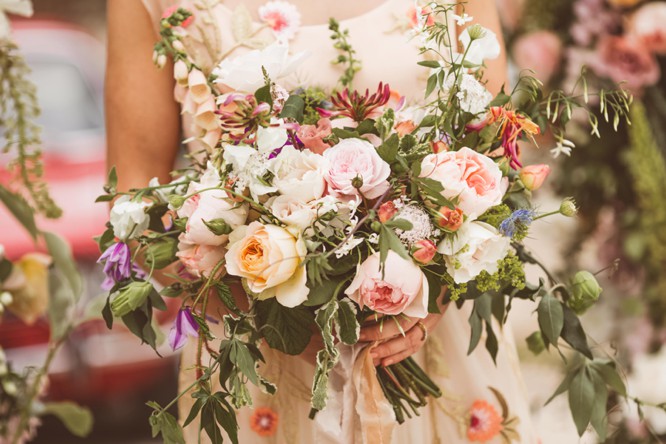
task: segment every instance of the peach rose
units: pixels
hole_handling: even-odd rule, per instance
[[[325,138],[331,135],[332,129],[330,118],[320,118],[316,125],[302,125],[297,132],[297,136],[307,149],[317,154],[322,154],[331,146],[323,140]]]
[[[427,314],[429,289],[427,280],[420,267],[410,260],[405,260],[393,251],[389,251],[386,259],[384,271],[380,270],[380,253],[376,253],[368,257],[362,264],[358,265],[356,276],[344,292],[362,308],[366,306],[377,313],[392,315],[404,314],[411,317],[424,318]]]
[[[353,198],[362,194],[365,198],[372,199],[378,198],[390,188],[387,180],[390,174],[390,167],[379,155],[374,146],[365,140],[357,139],[343,139],[336,145],[326,151],[323,156],[329,161],[330,167],[325,177],[328,186],[328,190],[331,195],[341,198]]]
[[[536,164],[523,167],[519,175],[521,180],[527,189],[531,191],[535,190],[541,187],[550,173],[551,169],[548,165],[542,164]]]
[[[615,82],[626,82],[626,87],[633,92],[639,92],[643,87],[652,85],[659,81],[660,73],[659,65],[653,54],[644,46],[643,42],[631,36],[609,36],[600,39],[596,50],[597,54],[590,64],[591,68],[600,76],[609,78]]]
[[[425,239],[417,242],[412,246],[412,257],[418,262],[422,264],[427,264],[432,261],[437,251],[436,245],[430,240]]]
[[[384,223],[390,220],[398,211],[397,207],[393,201],[389,201],[382,204],[378,210],[378,215],[380,222]]]
[[[502,176],[501,170],[493,160],[466,147],[458,151],[442,152],[426,156],[422,162],[421,176],[433,179],[440,182],[444,188],[442,195],[448,199],[457,199],[459,207],[470,220],[475,219],[490,208],[501,203],[503,195]]]
[[[223,260],[226,252],[224,248],[215,246],[191,244],[184,242],[180,242],[178,246],[179,251],[175,254],[180,260],[188,271],[198,277],[209,277],[218,263]],[[221,277],[225,267],[221,267],[220,272],[215,277]]]
[[[225,256],[227,263],[227,272],[231,275],[243,277],[249,290],[256,294],[261,301],[275,296],[280,304],[287,307],[294,307],[304,302],[309,294],[309,290],[306,284],[307,280],[306,269],[303,265],[303,259],[307,253],[304,242],[294,236],[284,228],[274,225],[264,225],[259,222],[252,222],[248,227],[243,226],[231,235],[231,243]]]
[[[453,232],[457,231],[464,222],[464,218],[463,211],[459,208],[451,209],[447,207],[441,207],[439,211],[439,215],[436,220],[438,225],[448,231]]]
[[[666,2],[662,1],[659,2],[649,3],[642,6],[631,16],[629,23],[629,33],[643,42],[647,48],[653,52],[660,54],[666,54]]]
[[[530,69],[534,71],[536,77],[543,82],[547,83],[560,66],[562,54],[562,43],[559,37],[551,31],[542,30],[529,33],[522,36],[517,39],[513,47],[513,55],[518,66],[523,69]]]

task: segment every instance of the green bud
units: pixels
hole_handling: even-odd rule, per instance
[[[565,216],[569,217],[573,217],[577,215],[578,209],[575,200],[570,197],[563,200],[560,207],[560,213]]]
[[[181,231],[185,231],[187,226],[188,218],[184,217],[182,218],[178,218],[173,220],[174,229],[175,228]]]
[[[382,224],[378,221],[373,221],[371,224],[371,228],[374,232],[379,233],[381,229]]]
[[[594,275],[587,271],[580,271],[575,274],[571,282],[571,296],[567,301],[567,305],[578,314],[581,314],[597,302],[602,291],[602,290]]]
[[[110,304],[112,313],[117,317],[122,317],[142,306],[146,301],[151,293],[154,289],[151,283],[144,281],[135,281],[124,287],[118,291],[117,295]]]
[[[145,250],[146,264],[157,269],[162,269],[176,261],[177,243],[176,239],[167,237],[150,244]]]
[[[535,355],[538,355],[545,350],[545,344],[542,335],[540,331],[536,331],[526,338],[526,342],[529,350]]]
[[[223,219],[219,218],[208,221],[203,221],[207,228],[214,234],[218,236],[230,234],[233,228]]]
[[[187,199],[183,196],[172,194],[173,195],[169,195],[168,199],[170,206],[177,210],[181,208]]]
[[[363,186],[363,178],[360,176],[355,176],[351,183],[354,188],[359,189]]]

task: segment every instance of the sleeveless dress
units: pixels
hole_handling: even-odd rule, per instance
[[[393,429],[392,443],[427,443],[458,444],[476,442],[537,444],[539,440],[533,428],[527,398],[514,342],[508,325],[498,336],[499,352],[495,364],[482,344],[468,356],[470,303],[459,309],[451,307],[428,337],[425,345],[414,357],[441,389],[444,396],[430,401],[420,414]],[[287,356],[266,347],[262,350],[268,363],[259,372],[279,387],[276,395],[266,395],[250,384],[254,405],[238,411],[239,443],[315,443],[319,444],[351,442],[329,432],[316,421],[308,419],[314,367],[298,357]],[[419,58],[417,41],[409,37],[410,24],[414,18],[414,0],[388,0],[375,9],[354,18],[341,21],[341,28],[350,30],[350,41],[363,65],[353,82],[356,88],[374,90],[381,79],[401,94],[418,100],[423,94],[426,70],[416,65]],[[259,26],[248,22],[252,15],[243,7],[232,10],[219,0],[142,0],[156,27],[164,10],[177,4],[194,11],[192,38],[185,42],[188,53],[205,72],[209,72],[226,55],[235,56],[272,40],[268,28],[253,35],[251,31]],[[335,86],[342,70],[330,62],[339,55],[332,45],[327,24],[301,26],[289,45],[293,52],[308,51],[310,55],[289,79],[280,83],[287,87],[307,85]],[[197,344],[192,340],[185,347],[181,358],[180,385],[184,388],[194,381]],[[195,420],[185,431],[186,443],[209,442],[204,432],[199,442],[198,425]],[[179,406],[181,421],[187,416],[194,400],[185,395]],[[378,438],[368,437],[357,442],[380,442]],[[188,121],[184,119],[184,131],[188,133]],[[208,358],[204,349],[204,363]]]

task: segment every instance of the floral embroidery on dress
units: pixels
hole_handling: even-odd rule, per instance
[[[269,437],[274,435],[277,430],[279,417],[277,413],[272,409],[268,407],[257,407],[250,417],[250,426],[252,430],[262,437]]]
[[[510,415],[509,407],[505,399],[499,391],[489,386],[502,408],[502,414],[500,415],[493,405],[487,401],[482,399],[474,401],[467,416],[467,429],[466,434],[469,441],[484,443],[500,436],[503,444],[510,444],[513,442],[520,442],[520,435],[516,429],[520,418]]]

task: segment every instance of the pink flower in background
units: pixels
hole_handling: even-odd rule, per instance
[[[316,125],[302,125],[297,132],[297,136],[306,148],[317,154],[322,154],[331,146],[323,140],[323,139],[331,135],[332,129],[330,118],[320,118]]]
[[[409,23],[412,28],[421,28],[435,24],[435,18],[432,14],[432,9],[428,6],[422,7],[411,4],[407,12],[407,16]]]
[[[356,276],[347,289],[345,293],[361,307],[367,307],[381,314],[392,315],[404,314],[411,317],[424,318],[428,313],[427,309],[429,289],[427,280],[420,267],[411,261],[404,259],[394,252],[389,250],[383,272],[380,268],[380,253],[376,253],[370,256],[361,264],[357,268]]]
[[[659,54],[666,54],[666,2],[661,1],[659,2],[649,3],[642,6],[631,16],[628,27],[630,34],[642,41],[649,50]]]
[[[554,32],[542,30],[533,32],[523,35],[516,40],[513,49],[513,54],[516,62],[520,68],[533,70],[537,78],[546,84],[560,66],[562,55],[562,41]]]
[[[277,38],[281,40],[289,40],[293,38],[300,27],[301,19],[301,15],[296,7],[292,4],[288,2],[280,0],[276,0],[267,3],[259,8],[259,18],[273,30]]]
[[[605,36],[598,42],[596,57],[590,61],[591,68],[600,76],[609,78],[615,82],[626,82],[626,87],[632,91],[637,92],[648,86],[655,84],[660,78],[660,69],[657,61],[641,41],[630,36]]]

